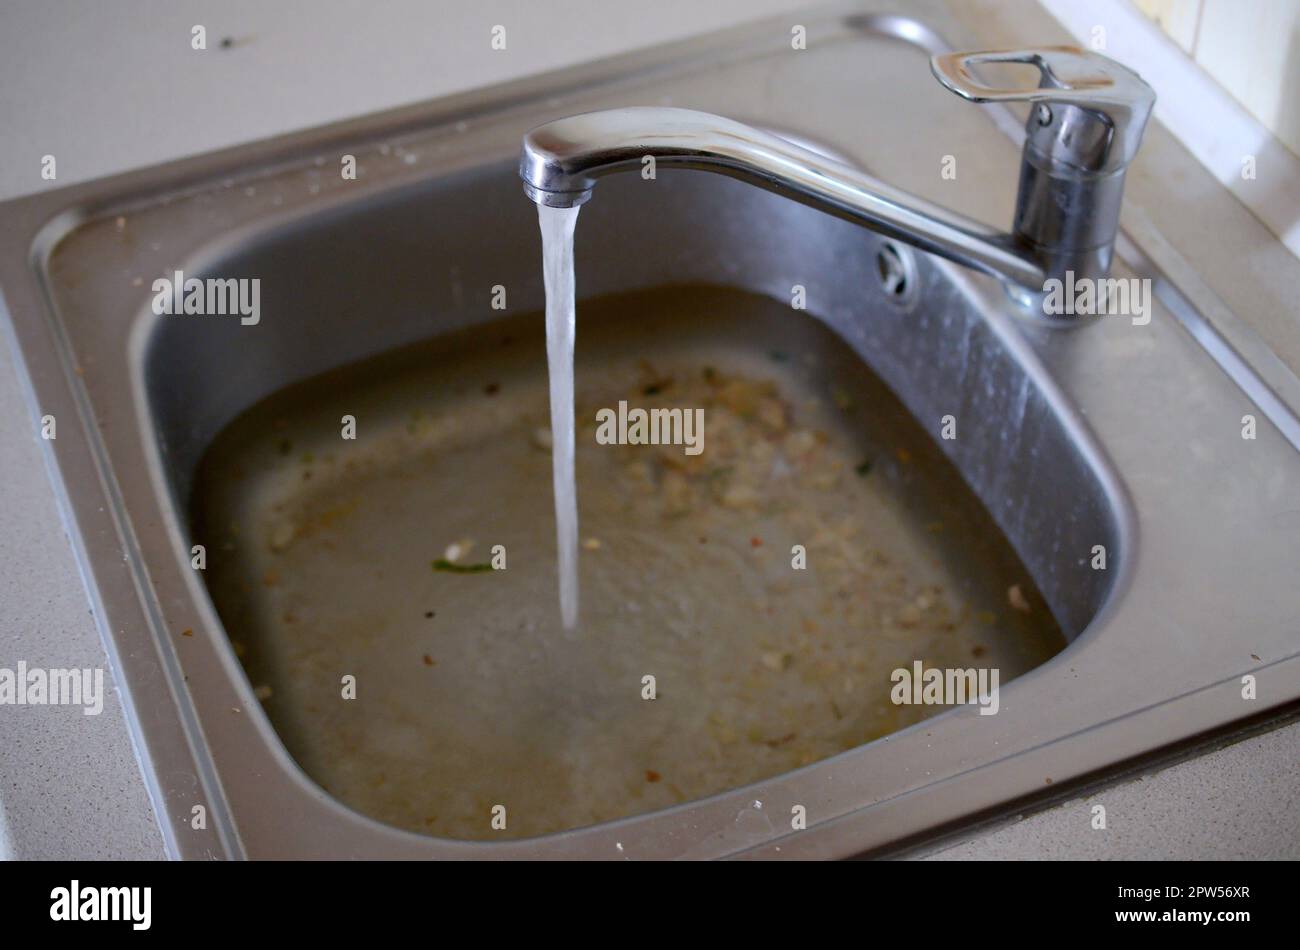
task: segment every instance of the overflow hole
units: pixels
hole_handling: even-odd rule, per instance
[[[897,302],[904,302],[908,297],[912,284],[912,274],[908,262],[899,248],[892,243],[887,242],[881,246],[876,258],[878,274],[883,292],[889,297]]]

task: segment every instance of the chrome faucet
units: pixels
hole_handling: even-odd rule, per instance
[[[887,185],[857,169],[750,126],[702,112],[675,108],[633,107],[575,115],[537,127],[524,137],[519,170],[527,196],[548,207],[574,207],[587,201],[597,180],[607,174],[640,170],[648,155],[661,166],[700,169],[736,177],[1002,279],[1014,297],[1029,306],[1040,300],[1048,279],[1103,278],[1108,272],[1117,231],[1125,172],[1138,148],[1156,94],[1134,71],[1100,55],[1073,47],[937,55],[931,59],[932,74],[949,90],[973,102],[1031,102],[1022,156],[1018,195],[1012,230],[1001,232]],[[984,63],[1030,64],[1041,71],[1038,87],[996,88],[982,84],[970,70]]]

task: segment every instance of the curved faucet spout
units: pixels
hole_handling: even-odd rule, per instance
[[[525,193],[536,203],[552,207],[572,207],[587,201],[598,179],[617,172],[640,171],[648,156],[661,167],[700,169],[741,179],[1030,290],[1041,292],[1046,275],[1033,253],[1013,236],[937,206],[888,185],[852,167],[767,132],[711,114],[678,108],[632,107],[577,115],[540,126],[524,136],[520,167]]]

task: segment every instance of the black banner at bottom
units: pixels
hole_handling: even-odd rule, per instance
[[[1293,863],[1018,863],[902,862],[766,865],[451,863],[92,863],[34,862],[0,864],[0,891],[7,937],[49,931],[76,937],[159,934],[187,938],[279,936],[339,938],[420,932],[440,938],[447,928],[486,923],[497,938],[515,927],[534,939],[581,935],[619,939],[718,932],[734,937],[754,928],[767,937],[775,927],[823,929],[853,924],[878,934],[902,926],[920,938],[959,936],[967,939],[1016,932],[1020,927],[1049,922],[1072,936],[1102,932],[1186,937],[1197,932],[1228,940],[1262,925],[1274,932],[1292,917]]]

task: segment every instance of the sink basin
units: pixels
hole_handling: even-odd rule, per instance
[[[587,442],[578,457],[590,630],[568,642],[557,629],[539,319],[543,302],[536,216],[513,171],[520,133],[548,118],[611,105],[671,102],[735,116],[825,147],[922,196],[948,184],[916,171],[919,157],[963,148],[957,210],[1003,220],[1017,148],[997,123],[928,84],[926,58],[946,25],[836,10],[810,22],[809,49],[789,57],[786,32],[758,26],[556,76],[5,204],[0,280],[37,411],[59,418],[59,438],[46,444],[169,851],[180,857],[834,857],[897,851],[1282,713],[1300,699],[1300,597],[1291,581],[1300,530],[1300,472],[1294,406],[1248,394],[1241,365],[1226,368],[1189,302],[1128,242],[1117,275],[1154,278],[1157,295],[1148,325],[1107,316],[1064,331],[1022,319],[993,282],[740,182],[682,171],[608,180],[577,226],[579,403],[586,408],[660,396],[668,383],[726,421],[724,387],[738,380],[780,408],[764,444],[798,477],[799,444],[827,453],[805,475],[832,474],[824,507],[806,512],[725,503],[737,462],[682,475],[686,502],[663,487],[680,463],[657,455],[642,502],[632,489],[638,456]],[[889,706],[889,671],[913,662],[1001,668],[998,712]],[[178,269],[187,276],[260,280],[260,319],[153,313],[151,282]],[[784,562],[806,528],[810,572],[737,595],[709,573],[730,564],[739,585]],[[500,542],[511,560],[504,575],[433,570],[449,544],[472,545],[471,563]],[[872,604],[862,616],[840,612],[813,646],[812,599],[834,588]],[[932,623],[903,612],[919,602],[950,611]],[[640,673],[655,674],[660,692],[647,713]],[[358,179],[339,176],[340,156],[356,156]],[[503,801],[512,819],[500,830],[489,819]],[[877,554],[893,567],[852,574]]]
[[[583,624],[567,635],[557,617],[543,314],[487,322],[289,387],[238,417],[206,451],[192,494],[193,537],[213,550],[204,576],[221,619],[279,737],[302,768],[326,790],[364,814],[413,831],[477,840],[558,832],[687,802],[805,766],[904,728],[943,707],[887,702],[891,673],[920,659],[926,668],[997,668],[1002,684],[1058,654],[1067,643],[1024,566],[957,471],[901,403],[828,326],[782,302],[722,287],[685,285],[584,301],[578,397]],[[706,438],[694,457],[677,447],[605,446],[595,441],[595,408],[619,404],[700,405]],[[161,386],[170,413],[202,415],[201,384],[188,396]],[[222,351],[191,338],[191,358],[219,368]],[[351,412],[366,429],[356,440],[341,440],[338,420]],[[366,693],[342,702],[338,682],[349,673]],[[812,564],[794,573],[790,550],[802,539]],[[509,810],[506,828],[493,828],[490,809],[498,802]],[[506,571],[490,570],[489,547],[507,552]],[[467,549],[459,564],[438,562],[451,543]],[[645,674],[657,680],[654,703],[641,697]]]

